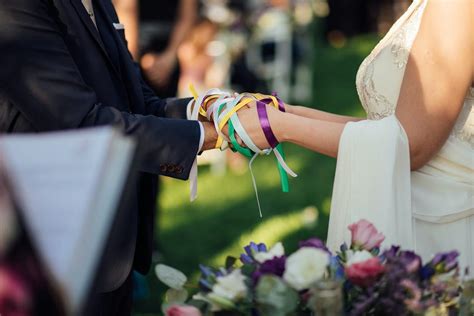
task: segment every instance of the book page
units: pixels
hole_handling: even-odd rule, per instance
[[[0,140],[0,151],[4,156],[7,169],[18,197],[19,203],[24,211],[26,224],[31,233],[35,244],[52,273],[68,293],[73,305],[77,305],[85,293],[79,293],[87,286],[83,280],[89,280],[98,259],[96,242],[100,244],[104,241],[93,240],[94,236],[101,239],[106,238],[103,229],[110,227],[103,222],[112,220],[110,213],[116,210],[100,210],[109,214],[94,215],[97,196],[97,192],[102,189],[102,179],[105,175],[103,171],[108,162],[110,149],[116,135],[111,127],[67,132],[63,132],[29,135],[18,135],[8,136]],[[90,247],[92,251],[82,250],[80,258],[76,257],[76,252],[82,248]],[[76,260],[82,260],[83,269],[70,269],[82,264]]]

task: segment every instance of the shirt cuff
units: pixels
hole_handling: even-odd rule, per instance
[[[199,125],[200,129],[200,137],[198,150],[197,154],[201,153],[205,138],[205,131],[203,125],[200,121],[197,121]],[[189,120],[191,116],[191,106],[194,104],[193,99],[191,99],[188,104],[186,109],[187,115],[187,119]]]
[[[202,123],[198,121],[200,129],[200,137],[198,151],[199,154],[202,150],[203,145],[204,143],[205,137],[205,133],[204,128]]]

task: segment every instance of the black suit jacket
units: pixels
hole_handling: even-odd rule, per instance
[[[114,125],[138,140],[138,156],[136,181],[128,192],[128,198],[114,225],[111,240],[105,254],[106,269],[101,274],[101,289],[109,291],[121,285],[133,267],[144,274],[150,268],[156,192],[156,174],[183,179],[187,178],[198,148],[200,134],[198,123],[184,120],[186,100],[163,100],[156,97],[152,91],[144,82],[138,68],[133,62],[127,49],[123,30],[116,30],[113,23],[120,23],[110,0],[94,0],[100,33],[88,15],[80,0],[0,0],[0,133],[38,132],[71,129],[102,125]]]

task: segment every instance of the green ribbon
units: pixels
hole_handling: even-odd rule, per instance
[[[238,152],[248,158],[252,158],[255,154],[250,149],[242,147],[237,141],[235,135],[235,129],[230,119],[228,125],[229,137],[232,144],[231,148],[233,152]],[[282,192],[287,193],[289,192],[289,180],[288,175],[277,159],[278,169],[279,170]],[[275,149],[279,152],[281,156],[285,159],[285,156],[282,144],[278,144]]]

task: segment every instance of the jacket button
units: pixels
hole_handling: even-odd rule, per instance
[[[180,166],[176,168],[176,173],[178,174],[182,174],[184,172],[184,168]]]
[[[176,166],[172,165],[168,166],[168,172],[171,173],[175,173],[176,171]]]
[[[167,172],[167,166],[162,164],[160,166],[160,171],[163,173]]]

